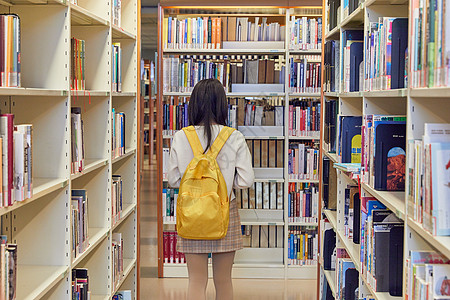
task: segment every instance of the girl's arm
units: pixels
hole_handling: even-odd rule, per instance
[[[254,179],[254,174],[251,155],[244,137],[239,131],[237,140],[238,144],[238,149],[236,155],[236,172],[234,180],[233,188],[242,189],[251,187],[253,183]]]
[[[179,188],[181,179],[181,174],[179,170],[178,163],[177,153],[176,149],[177,141],[177,136],[175,133],[173,140],[170,152],[169,164],[168,165],[168,182],[170,187],[175,188]]]

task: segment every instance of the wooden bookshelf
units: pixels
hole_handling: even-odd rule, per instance
[[[171,97],[189,97],[191,92],[163,92],[163,74],[168,71],[163,69],[163,57],[171,55],[272,55],[281,56],[287,63],[292,55],[319,55],[323,52],[317,49],[303,50],[289,49],[289,42],[284,42],[284,48],[276,49],[270,47],[251,49],[247,48],[233,49],[164,49],[162,40],[163,24],[164,17],[168,15],[184,18],[188,16],[243,16],[276,17],[283,20],[283,24],[289,24],[291,16],[299,16],[322,17],[321,2],[294,4],[281,8],[272,4],[263,7],[261,2],[255,6],[249,2],[241,3],[239,7],[229,3],[225,7],[218,3],[204,7],[198,6],[190,8],[184,5],[177,6],[174,1],[164,1],[159,8],[158,21],[159,38],[158,45],[158,64],[157,135],[158,195],[162,195],[162,190],[167,184],[167,180],[162,180],[162,151],[163,145],[168,145],[173,135],[162,135],[163,121],[163,101]],[[266,209],[255,210],[247,209],[240,209],[241,225],[275,225],[284,227],[285,239],[283,248],[245,248],[237,252],[233,272],[233,278],[293,278],[312,279],[316,277],[317,265],[288,265],[288,231],[291,226],[308,226],[312,228],[318,228],[317,222],[288,222],[288,183],[310,183],[318,184],[320,180],[289,180],[287,155],[289,143],[297,141],[320,141],[320,134],[315,137],[309,136],[289,136],[288,126],[284,126],[283,133],[275,136],[253,134],[245,136],[247,140],[257,139],[264,140],[284,140],[284,168],[276,168],[276,174],[272,174],[270,169],[255,168],[255,182],[284,183],[284,209],[275,211]],[[163,231],[175,231],[175,221],[162,221],[162,201],[158,201],[158,237],[159,277],[187,277],[187,269],[185,264],[164,263],[163,242]],[[320,101],[321,93],[291,93],[289,87],[289,65],[285,62],[285,83],[284,92],[227,92],[227,97],[262,97],[266,98],[275,97],[283,98],[284,112],[284,119],[288,121],[289,113],[289,99],[300,98],[315,98]],[[288,41],[288,25],[284,33]],[[308,15],[308,9],[312,14]]]
[[[111,299],[116,290],[131,289],[133,299],[139,299],[138,273],[139,269],[139,169],[136,164],[141,153],[136,147],[140,141],[138,115],[140,110],[137,97],[140,87],[138,83],[140,48],[140,0],[123,0],[122,21],[123,29],[112,26],[112,9],[110,0],[85,0],[76,5],[64,0],[38,1],[1,1],[0,5],[2,12],[16,13],[21,19],[21,40],[22,86],[18,88],[0,88],[1,112],[14,114],[14,124],[33,124],[33,197],[0,209],[2,224],[11,224],[2,228],[2,234],[8,235],[8,242],[18,243],[17,287],[17,299],[71,299],[71,274],[73,268],[88,268],[92,299]],[[84,252],[72,258],[71,205],[71,189],[86,189],[89,197],[88,213],[89,217],[89,245]],[[81,107],[84,125],[85,167],[82,173],[71,174],[71,107]],[[86,90],[71,90],[71,40],[72,36],[86,40]],[[112,160],[111,147],[111,121],[112,108],[126,113],[126,152],[124,156]],[[114,232],[121,232],[124,240],[125,271],[119,285],[114,290],[111,276],[112,260],[111,239]],[[111,42],[121,42],[123,49],[122,74],[124,93],[112,92],[111,81]],[[112,175],[121,174],[123,178],[124,209],[120,220],[114,225],[111,219],[111,185]]]
[[[450,114],[449,87],[419,88],[408,87],[400,89],[347,92],[340,91],[340,82],[335,82],[336,92],[324,92],[323,101],[329,99],[337,101],[339,114],[344,115],[368,115],[372,114],[391,115],[407,115],[407,127],[406,142],[422,138],[424,123],[450,123]],[[404,241],[404,265],[408,254],[413,250],[433,250],[450,259],[450,240],[448,236],[435,236],[423,228],[421,224],[413,220],[412,212],[408,208],[408,192],[401,192],[379,191],[364,182],[360,183],[361,196],[374,197],[392,211],[399,218],[404,221],[405,228]],[[323,21],[324,43],[330,40],[340,40],[345,29],[363,29],[366,36],[370,21],[374,21],[373,16],[380,17],[407,17],[411,17],[411,1],[399,0],[369,0],[359,4],[355,11],[344,17],[342,1],[339,9],[340,18],[336,27],[329,32],[327,21]],[[322,218],[327,219],[336,233],[337,247],[345,248],[360,274],[359,298],[370,297],[378,300],[385,299],[403,299],[405,295],[405,279],[403,286],[403,297],[394,297],[387,293],[375,292],[361,271],[360,247],[344,236],[344,205],[343,188],[353,180],[346,173],[335,169],[331,166],[332,170],[337,172],[337,181],[336,186],[329,186],[337,191],[337,211],[323,210]],[[324,276],[335,294],[333,289],[337,289],[335,275],[331,276],[330,271],[324,271]],[[331,165],[339,161],[338,155],[323,150],[323,155],[330,159]],[[411,75],[411,62],[407,65],[408,83]],[[342,45],[340,45],[340,63],[343,56]],[[318,299],[320,299],[320,282],[318,282]],[[323,5],[325,8],[328,1],[324,0]],[[413,40],[410,35],[409,48]],[[409,179],[406,169],[407,187]],[[323,113],[325,113],[325,105],[322,105]],[[318,263],[323,263],[322,256]],[[320,227],[318,233],[323,234]],[[409,155],[407,146],[406,157]],[[409,18],[410,29],[412,23]]]

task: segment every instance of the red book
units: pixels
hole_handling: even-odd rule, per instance
[[[169,233],[165,232],[163,234],[163,249],[164,263],[168,263],[169,261],[169,243],[168,234]]]
[[[174,263],[175,249],[175,234],[176,233],[172,232],[167,233],[169,234],[169,261],[170,263]]]
[[[169,106],[169,116],[170,114],[169,121],[169,128],[170,130],[174,130],[173,125],[173,106],[171,103]]]
[[[3,159],[3,183],[4,206],[8,206],[13,204],[14,200],[13,195],[13,186],[14,166],[13,157],[14,153],[13,140],[13,132],[14,114],[0,114],[1,121],[0,126],[0,135],[3,139],[3,151],[2,155]]]

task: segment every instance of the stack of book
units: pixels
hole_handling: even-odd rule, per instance
[[[0,29],[2,33],[2,37],[0,39],[0,73],[2,74],[0,82],[1,87],[21,87],[21,44],[20,39],[21,31],[20,16],[13,14],[0,15]]]
[[[360,74],[362,74],[363,52],[364,45],[363,40],[364,34],[362,30],[345,30],[342,35],[343,57],[343,64],[341,68],[341,91],[346,92],[354,92],[363,90],[361,87],[363,82],[360,79]]]
[[[121,27],[121,12],[122,0],[113,0],[112,3],[113,6],[112,13],[113,24],[119,27]]]
[[[288,265],[313,265],[317,264],[318,244],[318,239],[317,234],[315,229],[311,230],[305,229],[299,226],[290,226],[288,233]]]
[[[199,56],[182,55],[178,56],[163,57],[163,66],[165,71],[163,78],[163,92],[191,92],[198,81],[205,79],[214,78],[220,81],[224,85],[226,92],[252,92],[249,88],[254,87],[249,85],[241,86],[243,84],[256,84],[254,92],[261,92],[260,88],[267,88],[271,92],[284,92],[284,65],[281,58],[276,56],[240,55],[234,56],[223,55],[215,56]]]
[[[318,217],[318,211],[319,195],[318,186],[312,184],[304,183],[289,183],[288,208],[288,218],[289,222],[298,222],[313,223],[317,223]]]
[[[242,225],[243,246],[249,248],[284,248],[284,230],[283,226],[267,225]]]
[[[113,224],[117,223],[121,218],[121,215],[123,207],[122,188],[123,184],[122,183],[122,179],[121,175],[112,175],[112,187],[111,192],[112,212],[112,216]]]
[[[112,112],[112,158],[120,157],[125,154],[125,113],[121,112],[117,112],[113,107]]]
[[[289,50],[305,50],[316,49],[320,50],[322,42],[322,18],[312,18],[291,16],[291,19],[289,25]]]
[[[178,237],[176,232],[163,232],[163,247],[164,259],[164,263],[172,263],[170,264],[177,263],[175,264],[181,263],[181,264],[185,263],[185,258],[184,254],[177,251],[176,249],[177,237]]]
[[[88,248],[89,244],[88,230],[89,226],[88,207],[88,199],[86,190],[72,190],[71,202],[72,224],[71,222],[72,242],[72,257],[75,258],[82,253]]]
[[[409,214],[413,220],[423,225],[423,228],[434,235],[443,236],[450,236],[450,222],[446,214],[450,210],[448,201],[450,194],[450,124],[424,123],[424,134],[422,140],[411,140],[408,144],[409,166],[408,165],[409,183],[407,190]]]
[[[445,2],[441,0],[433,1],[425,1],[413,0],[410,2],[411,16],[411,24],[410,36],[413,37],[410,50],[408,50],[410,54],[411,70],[411,87],[429,87],[450,86],[450,65],[449,61],[450,57],[450,46],[448,42],[448,32],[450,16],[450,12]]]
[[[339,92],[339,88],[340,60],[340,41],[330,40],[326,42],[324,48],[324,84],[323,86],[324,92]]]
[[[112,44],[112,53],[113,57],[112,62],[112,91],[115,92],[121,92],[122,90],[122,51],[120,42],[116,42]]]
[[[71,63],[71,90],[85,90],[85,50],[85,41],[80,39],[72,38],[71,41],[71,58],[72,56]]]
[[[2,267],[0,271],[0,277],[2,280],[0,290],[0,299],[16,299],[17,289],[17,265],[18,261],[17,254],[17,245],[7,243],[7,237],[3,235],[0,238],[0,259]]]
[[[448,277],[450,273],[450,262],[447,258],[436,252],[431,250],[411,250],[406,260],[405,268],[406,286],[406,299],[443,299],[448,298],[449,293],[448,290],[449,281]]]
[[[289,77],[289,87],[291,93],[320,93],[321,87],[321,59],[319,55],[295,55],[290,58],[289,63],[290,70]]]
[[[72,156],[71,173],[74,174],[83,172],[84,167],[85,152],[84,141],[84,130],[83,121],[81,117],[81,107],[71,107],[71,132],[72,138],[71,136]]]
[[[112,280],[114,288],[114,289],[118,287],[118,283],[119,284],[123,274],[124,269],[123,262],[123,241],[122,234],[120,233],[113,233],[112,236],[112,246],[111,244],[112,250],[113,265],[112,268]]]
[[[316,146],[313,142],[304,142],[302,143],[290,143],[288,153],[288,169],[289,179],[294,180],[319,180],[318,174],[319,162],[318,164],[319,155],[319,151]]]
[[[365,73],[364,76],[365,81],[364,90],[368,91],[377,90],[396,89],[406,87],[405,81],[407,77],[405,66],[405,60],[407,56],[406,51],[408,44],[408,18],[396,18],[380,17],[378,22],[370,22],[370,28],[365,35],[366,44],[364,54]]]
[[[406,179],[405,177],[406,165],[406,117],[394,115],[365,115],[362,131],[361,168],[363,182],[378,190],[399,191],[404,191]]]
[[[238,208],[243,209],[269,209],[273,210],[276,209],[281,210],[283,209],[284,189],[284,183],[266,182],[255,182],[251,188],[245,189],[237,189],[234,191],[236,198]]]
[[[72,299],[81,300],[89,300],[91,297],[91,293],[89,290],[89,282],[88,269],[76,268],[78,269],[72,269]]]
[[[222,42],[222,23],[221,18],[212,17],[203,17],[179,19],[175,17],[169,17],[163,19],[163,45],[164,49],[220,49]]]
[[[313,99],[297,99],[290,101],[289,110],[289,136],[295,136],[300,137],[307,136],[311,137],[320,138],[319,134],[320,132],[320,108],[321,104]]]
[[[176,189],[168,188],[164,188],[163,191],[162,200],[163,198],[162,205],[162,213],[163,221],[166,222],[175,222],[176,220],[176,207],[179,190],[180,189],[174,188]]]
[[[361,259],[362,273],[368,283],[375,292],[388,292],[393,296],[402,296],[403,243],[404,225],[403,221],[397,218],[394,213],[385,208],[382,204],[375,199],[363,197],[361,200],[361,224],[362,228],[361,245]]]

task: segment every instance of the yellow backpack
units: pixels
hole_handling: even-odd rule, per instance
[[[177,202],[177,229],[178,235],[186,239],[213,240],[224,238],[227,232],[229,220],[229,200],[226,183],[216,160],[218,154],[229,137],[233,133],[235,129],[227,127],[223,128],[205,155],[204,151],[194,127],[190,126],[182,129],[186,135],[192,149],[194,157],[189,164],[181,180]]]

